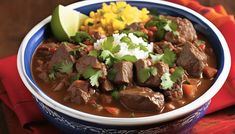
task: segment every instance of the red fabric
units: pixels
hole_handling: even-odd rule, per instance
[[[29,131],[29,133],[39,134],[48,133],[59,133],[52,127],[54,126],[48,125],[45,123],[46,121],[40,112],[37,106],[30,93],[23,84],[18,74],[16,66],[16,56],[12,56],[0,60],[0,65],[1,69],[0,74],[0,79],[2,83],[6,90],[4,91],[0,91],[0,99],[15,113],[18,118],[21,125],[23,127]]]
[[[21,126],[28,130],[30,133],[39,134],[49,133],[53,134],[54,133],[58,133],[57,129],[55,129],[50,125],[48,125],[42,116],[37,107],[34,100],[33,100],[31,95],[21,81],[18,74],[16,67],[16,56],[12,56],[0,60],[0,78],[6,90],[7,91],[0,91],[0,98],[17,116],[20,122]],[[235,59],[235,35],[234,37],[235,26],[234,17],[230,15],[227,15],[227,13],[222,6],[216,6],[215,9],[207,7],[200,5],[197,1],[183,0],[168,0],[185,6],[186,6],[202,14],[211,21],[217,26],[224,36],[229,46],[231,53],[232,59]],[[226,82],[220,91],[216,95],[212,100],[211,104],[209,108],[208,113],[210,113],[224,108],[235,104],[235,99],[233,99],[235,96],[235,62],[232,62],[231,70],[228,78]],[[196,126],[198,131],[196,132],[204,133],[212,131],[216,129],[208,128],[204,129],[200,129],[200,126]],[[223,128],[216,132],[228,131]],[[210,123],[206,119],[205,122]],[[226,126],[226,123],[221,123]],[[235,126],[230,126],[231,128],[235,127]]]

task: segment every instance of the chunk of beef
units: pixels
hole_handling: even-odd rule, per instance
[[[49,69],[52,69],[54,65],[62,64],[62,63],[66,62],[70,63],[74,63],[75,61],[74,57],[69,53],[72,49],[67,45],[63,44],[62,43],[53,55],[50,61],[49,62]]]
[[[147,85],[151,87],[159,87],[161,81],[161,77],[164,73],[169,72],[169,68],[168,64],[165,63],[160,61],[161,62],[158,62],[153,66],[157,68],[157,75],[153,76],[152,76],[144,83]]]
[[[59,46],[59,44],[52,42],[46,42],[42,44],[38,47],[37,51],[36,55],[37,53],[37,57],[41,57],[40,58],[45,60],[48,61],[51,59],[54,53]]]
[[[64,89],[69,86],[69,77],[67,76],[63,76],[63,77],[59,82],[54,85],[54,87],[52,87],[53,92],[54,91],[58,91]]]
[[[103,79],[105,80],[101,80],[101,90],[104,92],[112,91],[114,88],[113,84],[107,79]]]
[[[184,18],[184,19],[179,17],[165,16],[163,17],[174,22],[177,24],[177,32],[180,34],[176,35],[172,32],[167,32],[165,36],[165,40],[166,40],[173,43],[174,44],[178,44],[178,45],[186,42],[187,41],[193,42],[193,41],[197,39],[197,35],[195,30],[192,24],[189,20]]]
[[[101,94],[99,97],[99,98],[103,105],[104,104],[111,104],[113,100],[112,96],[104,94]]]
[[[159,42],[155,42],[153,46],[153,48],[154,52],[160,54],[164,53],[164,49],[167,48],[171,49],[169,50],[174,50],[175,48],[172,44],[171,42],[166,41],[163,41]]]
[[[66,101],[70,101],[72,102],[80,105],[81,104],[86,104],[89,100],[90,98],[94,93],[93,89],[90,89],[89,86],[89,82],[80,80],[77,80],[73,82],[67,90],[68,93],[67,94],[64,99]]]
[[[182,99],[183,95],[182,85],[177,83],[174,83],[172,88],[170,89],[164,90],[163,93],[164,95],[166,100],[168,101],[172,101]]]
[[[132,82],[133,78],[133,64],[131,62],[123,61],[121,62],[115,63],[113,66],[114,71],[115,69],[115,76],[113,81],[117,84],[128,84]]]
[[[176,63],[178,64],[176,65],[182,66],[187,72],[189,74],[192,76],[196,77],[200,77],[202,73],[202,71],[204,67],[207,60],[207,58],[206,54],[202,51],[201,51],[193,44],[189,42],[187,42],[183,47],[181,52],[180,53]]]
[[[76,65],[76,71],[77,69],[78,73],[82,74],[88,67],[91,67],[95,69],[100,69],[102,72],[102,77],[105,77],[107,75],[107,71],[105,66],[102,62],[101,64],[96,57],[90,56],[84,55],[86,56],[83,56],[77,60]]]
[[[161,111],[164,105],[164,95],[159,92],[153,92],[150,88],[142,87],[127,87],[126,89],[121,91],[120,94],[120,102],[123,106],[129,110],[134,111]]]
[[[144,86],[153,87],[159,87],[161,81],[161,77],[164,73],[169,72],[169,66],[163,62],[158,62],[154,65],[151,67],[155,67],[157,69],[157,73],[156,75],[152,75],[143,83],[140,82],[141,73],[140,75],[139,71],[140,73],[141,69],[144,69],[150,67],[151,65],[148,60],[140,59],[139,60],[135,62],[135,66],[137,75],[137,80],[140,84],[140,85]]]

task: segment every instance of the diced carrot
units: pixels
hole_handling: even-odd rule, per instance
[[[195,85],[186,84],[182,84],[182,88],[184,93],[185,96],[186,94],[186,97],[193,98],[195,97],[196,89],[197,91],[197,86]]]
[[[204,66],[203,73],[207,78],[212,78],[216,75],[217,71],[217,69],[207,66],[205,68]]]
[[[219,13],[224,15],[228,15],[227,11],[225,9],[222,5],[217,5],[215,6],[214,7],[215,11]]]
[[[104,107],[105,110],[115,116],[118,116],[120,112],[120,109],[119,109],[115,107],[111,107],[108,106]]]

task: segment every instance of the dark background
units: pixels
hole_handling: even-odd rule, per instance
[[[79,0],[0,0],[0,58],[16,54],[22,40],[29,30],[39,22],[46,17],[50,15],[53,10],[58,4],[67,5],[75,2]],[[14,132],[22,133],[26,133],[21,129],[15,116],[7,107],[0,102],[0,134],[9,133],[13,132],[11,128],[20,129]],[[218,4],[222,4],[227,10],[231,14],[235,14],[235,2],[232,0],[197,0],[204,5],[211,6]],[[0,92],[3,87],[0,82]],[[230,110],[231,112],[231,108],[226,110]]]

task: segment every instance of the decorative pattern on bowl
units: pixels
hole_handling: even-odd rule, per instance
[[[65,126],[61,130],[68,133],[74,133],[99,134],[149,134],[153,134],[166,133],[175,132],[173,133],[179,132],[184,134],[189,133],[192,128],[193,125],[202,117],[203,117],[210,103],[210,101],[205,104],[196,110],[192,113],[186,116],[174,121],[152,126],[147,128],[143,127],[138,127],[138,130],[134,127],[130,127],[126,129],[117,129],[117,126],[110,126],[108,129],[107,126],[98,125],[93,123],[89,123],[89,125],[85,124],[84,121],[80,120],[75,120],[72,118],[70,118],[63,114],[54,110],[47,106],[39,100],[37,98],[36,100],[40,108],[43,113],[54,125],[59,126],[60,129],[62,125],[63,126]],[[172,128],[175,128],[173,132]]]

